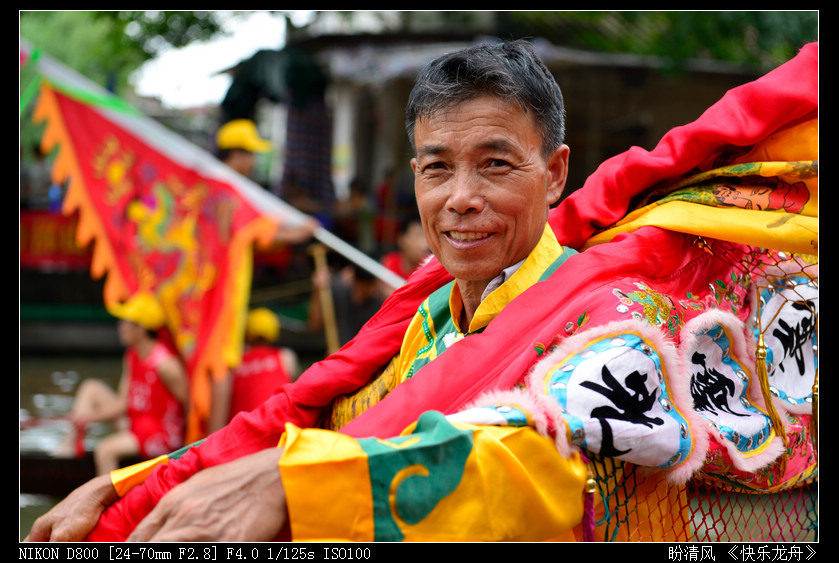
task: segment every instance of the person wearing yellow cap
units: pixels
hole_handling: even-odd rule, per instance
[[[87,424],[95,422],[108,422],[114,424],[115,432],[100,439],[93,452],[97,474],[104,474],[118,468],[123,459],[151,459],[183,446],[188,385],[186,371],[177,355],[158,338],[157,332],[165,325],[165,314],[159,302],[149,293],[139,293],[127,301],[108,307],[109,312],[118,319],[117,330],[120,343],[126,348],[123,360],[123,372],[116,392],[104,381],[92,378],[84,380],[79,388],[69,417],[74,426],[57,454],[61,456],[84,453],[78,445]]]
[[[281,329],[280,321],[274,312],[267,308],[262,307],[253,309],[248,313],[245,334],[245,346],[240,364],[222,380],[213,382],[213,398],[208,424],[208,431],[212,432],[224,426],[239,412],[247,412],[259,406],[281,387],[297,378],[300,370],[297,355],[292,349],[276,345]]]
[[[217,157],[226,165],[243,176],[250,178],[255,168],[256,160],[256,154],[270,152],[273,143],[261,137],[255,124],[252,120],[239,118],[228,121],[221,126],[216,134]],[[284,225],[278,229],[274,239],[278,242],[294,244],[304,242],[311,238],[319,224],[316,220],[310,218],[298,225]]]
[[[261,137],[254,122],[247,119],[234,119],[221,126],[216,135],[216,142],[219,159],[230,167],[244,176],[249,177],[255,168],[255,154],[269,152],[273,144]]]

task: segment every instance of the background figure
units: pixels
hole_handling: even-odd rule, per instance
[[[384,266],[395,273],[406,279],[415,271],[430,254],[430,252],[419,217],[412,217],[400,223],[397,239],[397,249],[384,255],[381,261]],[[382,283],[385,297],[397,288]]]
[[[272,146],[270,142],[260,137],[254,122],[246,119],[234,119],[221,126],[216,134],[217,154],[218,158],[228,166],[243,176],[250,177],[255,169],[256,154],[270,151]]]
[[[340,347],[354,337],[360,329],[378,310],[383,302],[378,280],[369,272],[351,263],[334,274],[327,270],[316,270],[312,277],[314,287],[309,312],[309,328],[314,331],[323,330],[325,321],[319,296],[321,290],[328,288],[331,294]]]
[[[300,370],[296,353],[291,349],[274,345],[279,337],[281,328],[280,321],[274,313],[266,308],[257,308],[249,312],[246,325],[245,344],[241,363],[235,370],[231,370],[225,380],[213,382],[213,397],[210,417],[207,430],[212,433],[227,424],[238,412],[251,410],[259,406],[282,386],[296,379]]]
[[[234,119],[221,126],[216,134],[217,156],[222,162],[240,174],[251,179],[256,163],[256,154],[270,151],[273,143],[260,137],[254,122],[246,119]],[[295,244],[307,241],[312,237],[319,224],[314,218],[309,218],[298,225],[282,225],[277,230],[274,240],[277,243]]]
[[[87,424],[94,422],[112,422],[117,430],[100,440],[93,451],[97,474],[102,474],[118,468],[121,460],[135,458],[150,459],[182,447],[184,438],[185,412],[188,394],[188,376],[178,356],[158,338],[157,331],[164,326],[164,313],[159,303],[148,294],[138,294],[123,305],[112,308],[111,313],[119,319],[117,328],[120,341],[126,348],[123,363],[123,372],[117,392],[98,379],[86,379],[79,387],[70,416],[73,427],[57,455],[62,456],[73,455],[75,446]]]
[[[374,231],[374,222],[377,215],[375,206],[357,177],[349,183],[349,194],[347,198],[336,201],[334,231],[336,235],[351,243],[364,253],[374,254],[377,243]]]

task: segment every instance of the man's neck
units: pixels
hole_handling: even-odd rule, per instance
[[[507,280],[521,266],[524,260],[507,267],[492,279],[483,281],[464,281],[458,280],[456,286],[460,294],[462,306],[458,321],[462,331],[467,333],[471,322],[479,306],[488,295]]]
[[[478,282],[474,281],[465,282],[458,280],[456,286],[460,294],[462,305],[458,322],[463,332],[467,332],[473,317],[478,307],[482,301],[486,287],[489,285],[490,280]]]

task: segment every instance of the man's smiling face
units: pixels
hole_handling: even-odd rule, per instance
[[[468,285],[484,286],[505,268],[525,258],[537,244],[543,232],[550,205],[560,197],[566,178],[568,158],[568,146],[562,145],[546,160],[543,154],[541,137],[530,116],[517,106],[492,97],[482,97],[419,120],[414,131],[417,156],[412,161],[417,202],[427,241],[431,250],[462,288]]]

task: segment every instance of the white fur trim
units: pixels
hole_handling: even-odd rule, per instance
[[[525,412],[532,426],[539,434],[553,439],[558,450],[563,457],[568,457],[577,450],[572,447],[567,438],[566,426],[562,418],[561,409],[557,403],[549,397],[541,396],[535,393],[530,389],[518,389],[516,390],[506,390],[490,391],[481,395],[474,401],[468,404],[465,409],[481,407],[493,407],[501,405],[513,406]]]

